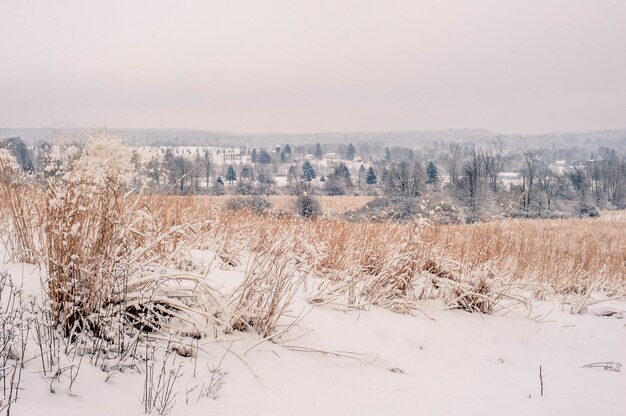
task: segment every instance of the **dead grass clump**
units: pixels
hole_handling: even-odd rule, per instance
[[[468,282],[460,282],[453,283],[448,293],[447,300],[448,305],[454,309],[461,309],[471,313],[476,312],[486,314],[492,314],[497,298],[493,296],[492,288],[493,280],[493,276],[481,276]]]
[[[263,252],[255,254],[250,263],[246,272],[245,280],[233,296],[235,304],[231,320],[231,327],[235,330],[244,330],[251,328],[265,339],[275,332],[280,318],[285,315],[303,281],[303,272],[290,254],[291,248],[287,239],[279,238],[274,241],[273,245]]]
[[[425,246],[419,239],[420,231],[420,225],[414,225],[413,229],[406,235],[405,239],[394,247],[394,252],[377,273],[368,279],[362,294],[365,302],[384,307],[397,312],[407,313],[414,309],[417,298],[415,291],[414,280],[423,268],[424,256],[426,251]]]
[[[106,140],[87,144],[84,157],[97,157],[95,170],[90,161],[79,158],[62,174],[50,180],[45,196],[46,206],[41,220],[48,277],[47,286],[52,319],[66,337],[73,339],[79,334],[87,333],[110,344],[125,345],[128,331],[150,332],[162,329],[166,323],[175,318],[195,328],[221,325],[219,295],[203,281],[203,277],[180,272],[187,260],[183,252],[202,226],[185,223],[173,227],[158,219],[143,197],[124,190],[125,182],[118,175],[117,160],[107,162]]]

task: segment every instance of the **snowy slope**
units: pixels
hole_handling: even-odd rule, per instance
[[[584,315],[573,315],[554,303],[535,303],[530,314],[524,309],[510,311],[505,315],[488,316],[447,309],[442,301],[421,302],[422,311],[411,317],[376,308],[365,311],[347,311],[329,306],[312,306],[300,298],[291,308],[294,316],[304,311],[300,321],[276,342],[264,341],[252,334],[236,332],[216,340],[208,338],[200,340],[192,358],[180,358],[183,376],[176,381],[177,400],[171,415],[186,415],[371,415],[396,414],[461,415],[597,415],[626,415],[626,371],[612,372],[597,368],[582,368],[586,364],[602,361],[626,362],[626,326],[623,318],[626,303],[616,301],[591,307]],[[25,366],[20,399],[12,409],[11,415],[142,415],[141,399],[145,376],[129,370],[105,382],[106,374],[87,362],[82,363],[79,375],[70,392],[66,378],[54,383],[55,394],[50,393],[50,381],[43,378],[37,360],[31,360]],[[236,270],[213,269],[208,278],[224,290],[232,290],[243,278],[243,267]],[[198,398],[198,391],[210,378],[209,368],[219,367],[226,372],[223,388],[216,391],[217,398]],[[24,280],[28,292],[37,293],[38,272],[35,266],[5,265],[13,277]],[[540,395],[539,366],[543,372],[544,396]],[[610,316],[596,316],[607,310],[618,312]]]

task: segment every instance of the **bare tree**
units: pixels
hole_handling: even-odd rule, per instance
[[[541,155],[541,151],[525,151],[523,155],[524,164],[522,170],[523,183],[522,187],[523,195],[523,206],[526,211],[528,211],[532,202],[532,198],[536,177]]]
[[[205,149],[204,151],[202,160],[204,173],[206,182],[206,186],[209,187],[210,179],[211,172],[213,168],[213,156],[209,149]]]
[[[461,168],[463,158],[462,151],[462,145],[459,143],[451,143],[449,146],[449,151],[445,158],[445,163],[450,179],[450,183],[455,186],[457,185]]]

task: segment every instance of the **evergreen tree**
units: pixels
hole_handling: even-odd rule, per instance
[[[296,167],[295,165],[291,165],[288,171],[287,177],[287,181],[289,182],[293,181],[296,177],[297,176]]]
[[[283,164],[286,162],[286,158],[285,153],[281,151],[280,154],[280,163]]]
[[[316,173],[311,163],[307,160],[305,160],[302,167],[303,175],[303,179],[307,181],[311,181],[312,179],[316,178]]]
[[[284,147],[283,151],[286,155],[290,155],[292,154],[292,150],[289,144],[286,144]]]
[[[363,164],[361,164],[359,168],[358,177],[358,181],[359,187],[361,186],[362,182],[364,179],[366,174],[366,170]]]
[[[232,165],[228,165],[227,170],[225,175],[225,179],[231,183],[231,186],[235,180],[236,182],[237,177],[236,173]]]
[[[346,157],[349,160],[353,160],[355,156],[356,152],[355,146],[351,143],[350,142],[347,148]]]
[[[272,160],[271,156],[267,150],[264,149],[260,150],[260,151],[258,155],[258,163],[263,164],[271,164]]]
[[[319,160],[321,160],[323,157],[323,152],[320,143],[316,143],[314,153],[315,158]]]
[[[367,171],[366,176],[366,183],[369,185],[375,185],[377,182],[377,177],[373,167],[370,166]]]
[[[252,172],[248,165],[244,165],[241,170],[240,173],[240,178],[243,179],[251,179]]]
[[[215,181],[214,185],[213,192],[216,195],[224,195],[225,191],[224,190],[224,182],[220,175],[218,176]]]
[[[257,163],[258,159],[258,155],[257,150],[256,148],[252,150],[251,155],[251,163]]]
[[[341,162],[335,167],[335,172],[334,172],[336,176],[344,178],[349,181],[351,177],[351,175],[349,169],[345,163]]]
[[[426,183],[429,184],[435,184],[438,180],[438,171],[435,164],[431,160],[427,166],[427,178]]]

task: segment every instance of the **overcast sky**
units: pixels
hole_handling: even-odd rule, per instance
[[[528,133],[626,128],[626,0],[579,0],[356,1],[330,0],[170,1],[166,0],[130,1],[0,0],[0,127],[72,126],[81,127],[193,128],[239,132],[300,132],[413,130],[459,128],[484,128],[505,133]]]

